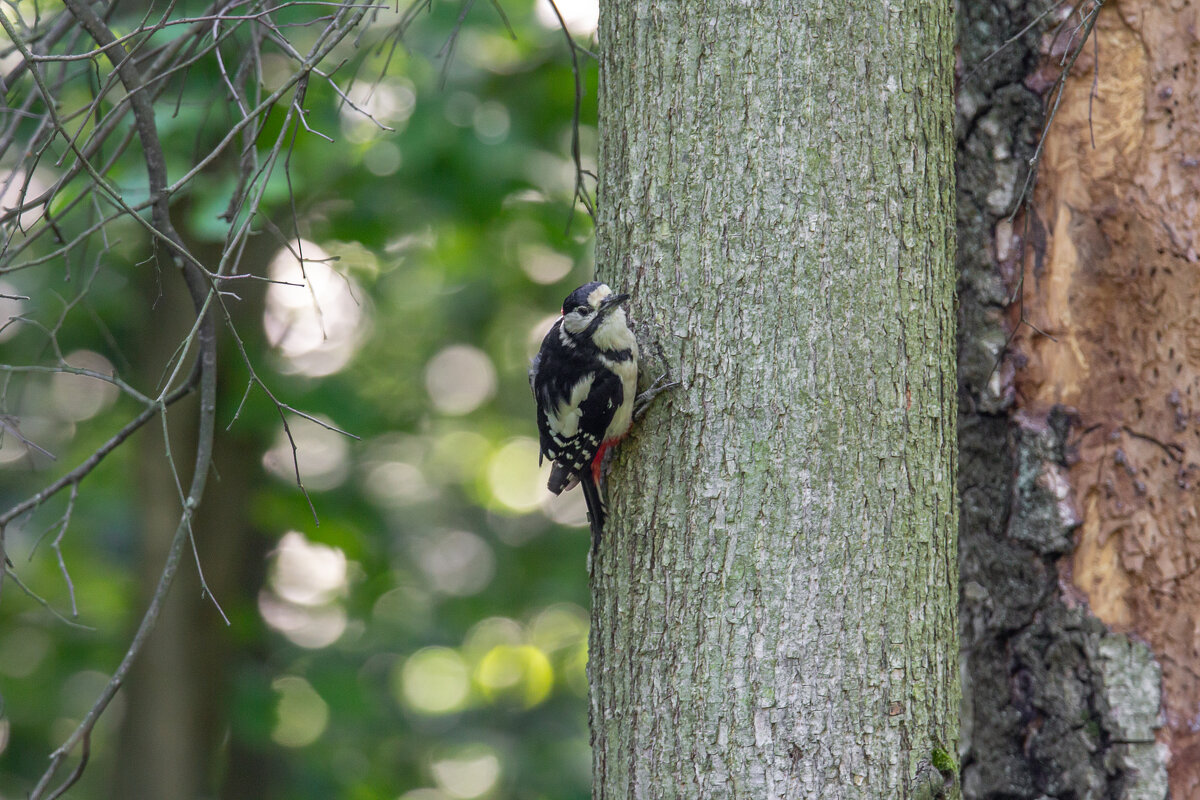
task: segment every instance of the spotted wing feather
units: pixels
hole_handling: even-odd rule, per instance
[[[623,387],[619,378],[597,362],[593,363],[579,350],[561,345],[557,323],[547,335],[531,373],[532,385],[539,411],[538,421],[541,456],[557,463],[552,475],[550,489],[557,494],[567,487],[572,478],[577,478],[587,471],[623,398]]]

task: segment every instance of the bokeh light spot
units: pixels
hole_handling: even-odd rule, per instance
[[[477,137],[485,144],[495,144],[501,142],[507,137],[510,126],[510,117],[507,108],[501,103],[489,100],[479,105],[475,110],[472,116],[473,127]]]
[[[307,607],[282,601],[270,592],[259,593],[258,604],[259,612],[268,625],[298,646],[308,649],[317,649],[329,646],[338,640],[349,626],[346,610],[339,604],[314,607]]]
[[[436,438],[428,457],[427,465],[432,478],[442,483],[454,481],[464,482],[475,478],[481,464],[485,464],[490,453],[490,444],[487,438],[475,432],[463,430],[454,430]]]
[[[340,601],[349,593],[349,563],[340,549],[310,542],[299,532],[291,531],[284,535],[272,556],[268,577],[269,591],[260,592],[258,605],[260,613],[269,626],[281,633],[296,645],[311,649],[325,647],[337,641],[348,629],[348,616]]]
[[[454,596],[468,596],[476,594],[489,584],[495,572],[495,560],[491,547],[479,536],[468,531],[450,530],[419,539],[414,544],[416,560],[434,590],[441,593]]]
[[[288,419],[288,429],[279,426],[273,446],[263,455],[263,466],[270,473],[284,482],[296,484],[296,462],[298,462],[302,484],[309,490],[326,490],[335,488],[343,483],[349,474],[349,441],[346,436],[309,419],[292,414]],[[322,417],[316,417],[327,425],[332,425],[332,421]]]
[[[489,617],[475,624],[465,636],[462,650],[466,656],[476,662],[480,661],[486,654],[499,645],[521,645],[525,637],[522,626],[517,621],[507,617]]]
[[[452,797],[461,800],[469,800],[483,795],[490,791],[497,782],[501,773],[500,759],[492,748],[482,744],[473,744],[460,747],[432,762],[431,771],[436,782],[442,790]]]
[[[31,176],[27,170],[17,170],[14,175],[10,164],[7,177],[0,187],[0,211],[11,211],[19,205],[43,194],[48,188],[47,182],[37,170]],[[42,218],[49,206],[39,203],[33,203],[19,217],[17,224],[19,230],[28,231]],[[16,63],[6,63],[3,68],[6,72],[17,64]],[[19,64],[19,54],[15,54],[17,58]]]
[[[568,647],[575,646],[587,640],[589,629],[589,622],[586,612],[578,606],[570,603],[552,605],[540,612],[533,620],[530,626],[530,642],[545,652],[552,652]]]
[[[355,281],[329,267],[329,254],[313,242],[298,240],[289,248],[282,248],[269,264],[268,275],[274,282],[268,287],[263,322],[268,341],[283,356],[283,371],[315,377],[330,375],[342,369],[352,358],[364,336],[367,318],[361,299],[363,294]]]
[[[557,7],[567,28],[572,34],[585,36],[594,33],[598,29],[599,11],[599,0],[556,0]],[[537,2],[534,7],[537,19],[544,26],[551,29],[560,29],[559,19],[548,2]]]
[[[4,636],[0,643],[0,673],[10,678],[24,678],[33,674],[49,651],[51,646],[51,637],[45,632],[36,628],[21,627],[16,629]]]
[[[543,245],[533,244],[521,246],[518,251],[521,268],[532,281],[546,285],[559,282],[569,274],[573,266],[572,260],[567,256]],[[548,326],[543,327],[539,323],[538,341],[543,337]]]
[[[488,482],[492,495],[507,508],[519,512],[527,512],[536,508],[549,492],[544,486],[549,469],[549,464],[539,467],[539,447],[537,441],[527,437],[517,437],[510,440],[492,455],[488,467]]]
[[[81,421],[91,418],[113,404],[121,391],[113,384],[98,378],[70,373],[56,373],[52,380],[52,403],[60,418],[72,421]],[[64,359],[69,366],[107,375],[113,375],[115,371],[111,362],[101,354],[86,350],[80,350],[67,355]]]
[[[21,298],[21,294],[14,285],[5,281],[0,281],[0,343],[16,336],[20,329],[19,322],[15,318],[24,313],[24,302]]]
[[[368,470],[365,478],[364,487],[369,495],[379,504],[391,507],[400,507],[437,498],[438,491],[427,482],[421,469],[415,465],[400,461],[390,461],[373,465]]]
[[[329,721],[329,706],[305,679],[297,676],[285,676],[274,681],[271,686],[279,695],[276,711],[277,721],[271,736],[272,740],[284,747],[304,747],[313,743],[324,733]]]
[[[343,551],[337,548],[311,543],[299,532],[290,531],[281,538],[271,565],[270,578],[271,587],[279,597],[293,603],[309,606],[323,605],[346,595],[348,590],[348,578],[347,561]]]
[[[557,495],[547,492],[541,503],[541,510],[551,520],[561,525],[576,527],[582,527],[588,524],[586,504],[582,491],[568,491]]]
[[[498,645],[487,653],[476,668],[475,677],[487,698],[493,702],[513,703],[524,708],[531,708],[542,702],[548,695],[553,685],[554,673],[550,661],[539,648],[529,645],[514,646],[508,645]]]
[[[45,455],[46,452],[52,453],[73,436],[76,428],[75,424],[45,416],[22,415],[19,419],[11,418],[0,421],[0,467],[28,459],[34,464],[49,460],[53,457]]]
[[[429,715],[439,715],[453,713],[465,707],[470,688],[470,676],[468,667],[459,654],[453,649],[441,647],[429,647],[415,653],[401,664],[394,676],[393,685],[397,698],[405,705],[416,712]]]
[[[416,92],[411,82],[402,78],[390,77],[375,81],[352,81],[346,93],[351,102],[343,102],[340,108],[341,119],[340,128],[349,140],[356,143],[361,143],[392,134],[380,125],[401,130],[413,112],[416,102]]]
[[[471,412],[492,397],[496,389],[496,371],[489,357],[477,348],[466,345],[453,345],[440,351],[428,363],[425,373],[425,384],[434,407],[440,412],[451,415],[461,415]]]
[[[363,163],[369,172],[380,177],[386,177],[392,175],[399,170],[402,162],[401,149],[392,141],[379,141],[372,145],[363,156]]]
[[[529,329],[529,333],[526,341],[527,355],[532,359],[533,355],[537,353],[546,335],[552,327],[553,323],[559,319],[560,314],[553,314],[542,318]]]

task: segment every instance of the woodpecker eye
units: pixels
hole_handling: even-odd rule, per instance
[[[580,305],[575,308],[574,311],[582,316],[588,315],[591,311],[590,307],[585,305]]]

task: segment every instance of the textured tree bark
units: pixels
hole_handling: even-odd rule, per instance
[[[964,676],[963,791],[968,800],[1062,798],[1165,799],[1169,745],[1173,796],[1197,796],[1191,720],[1196,701],[1194,607],[1200,581],[1187,568],[1195,506],[1190,489],[1188,444],[1197,429],[1188,419],[1198,360],[1180,335],[1194,324],[1195,272],[1189,256],[1197,176],[1186,167],[1197,142],[1194,120],[1196,104],[1174,105],[1175,95],[1195,91],[1194,65],[1182,58],[1194,42],[1192,6],[1126,0],[1103,8],[1049,133],[1032,214],[1010,217],[1044,121],[1041,92],[1056,78],[1075,20],[1067,21],[1059,38],[1044,37],[1070,10],[1037,23],[1038,10],[1022,0],[971,0],[960,5],[960,51],[965,76],[959,94],[958,188],[960,337],[961,601]],[[1038,330],[1019,324],[1022,311]],[[1050,57],[1039,49],[1054,40]]]
[[[782,1],[613,2],[601,7],[601,171],[598,260],[603,278],[635,294],[631,314],[647,335],[645,378],[654,378],[665,364],[682,384],[654,409],[617,456],[609,482],[610,522],[593,570],[593,623],[589,666],[596,798],[889,798],[955,796],[958,695],[953,265],[952,12],[948,2],[853,0],[798,5]]]

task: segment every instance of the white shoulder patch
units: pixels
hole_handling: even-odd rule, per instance
[[[558,437],[568,439],[573,437],[577,434],[582,413],[580,407],[582,403],[591,392],[595,377],[594,373],[588,373],[574,386],[570,396],[557,404],[556,408],[546,410],[546,418],[551,431]]]

